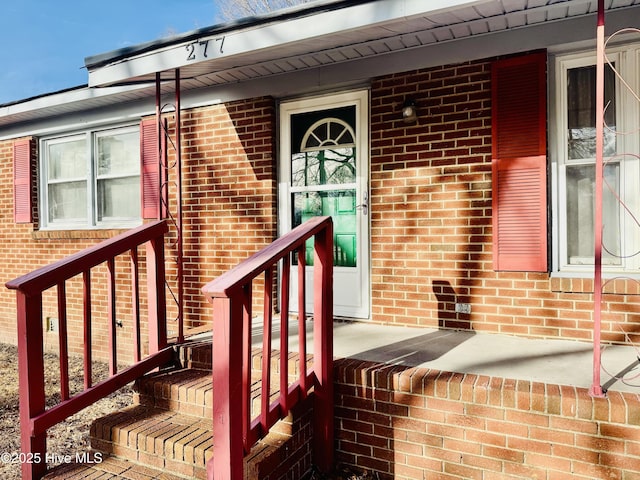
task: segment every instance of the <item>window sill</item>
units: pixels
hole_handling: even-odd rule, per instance
[[[105,229],[83,230],[40,230],[32,232],[32,238],[35,240],[53,240],[60,239],[64,240],[83,239],[98,239],[96,240],[108,239],[123,232],[129,230],[126,228],[121,228],[119,229]]]
[[[593,273],[581,273],[555,272],[552,276],[550,280],[551,291],[558,293],[580,293],[593,294],[594,290],[594,284]],[[604,273],[602,278],[603,286],[603,294],[632,295],[640,295],[640,275],[636,273],[632,274],[610,274]]]

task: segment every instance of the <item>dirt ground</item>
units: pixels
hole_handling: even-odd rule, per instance
[[[348,467],[340,467],[331,475],[323,475],[316,472],[313,472],[309,480],[379,480],[379,475],[366,472],[362,472],[356,471]]]
[[[4,480],[20,480],[20,464],[15,462],[20,451],[20,437],[18,400],[19,396],[17,362],[17,350],[15,346],[0,343],[0,416],[0,478]],[[47,452],[58,455],[74,455],[89,450],[88,432],[92,420],[132,403],[133,388],[128,386],[89,407],[49,430],[47,437]],[[52,354],[45,354],[45,366],[47,405],[55,405],[59,400],[59,357]],[[69,357],[70,392],[75,393],[83,388],[83,361],[78,357]],[[92,367],[94,382],[106,377],[109,368],[104,363],[94,362]]]
[[[20,451],[20,437],[18,401],[19,397],[17,359],[17,350],[15,346],[0,343],[0,480],[20,480],[20,464],[16,462]],[[91,422],[95,419],[131,404],[133,395],[132,386],[128,386],[76,414],[48,431],[47,440],[47,453],[60,456],[69,455],[74,456],[89,449],[89,430]],[[45,372],[47,405],[56,405],[59,401],[59,359],[57,355],[46,353],[45,358]],[[376,480],[378,476],[365,472],[356,472],[346,467],[339,467],[333,476],[320,475],[315,471],[309,480]],[[80,357],[69,357],[70,390],[72,394],[83,389],[83,363]],[[94,362],[92,367],[94,383],[106,377],[109,369],[105,363]]]

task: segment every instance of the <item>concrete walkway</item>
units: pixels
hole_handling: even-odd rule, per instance
[[[334,357],[339,358],[351,358],[391,364],[422,367],[450,372],[466,373],[579,387],[589,389],[593,381],[593,347],[591,343],[573,341],[528,339],[504,335],[459,331],[377,325],[367,322],[347,322],[335,321],[334,326]],[[622,391],[640,394],[640,350],[632,346],[613,346],[603,349],[600,385],[606,390]],[[258,346],[261,341],[262,321],[256,317],[253,328],[253,345]],[[290,329],[290,348],[297,351],[296,326],[292,321]],[[274,348],[278,348],[278,321],[274,319]],[[307,322],[307,331],[312,332],[312,324]],[[312,333],[308,333],[310,342]]]

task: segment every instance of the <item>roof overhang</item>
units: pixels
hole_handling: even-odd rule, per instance
[[[154,82],[157,73],[163,78],[173,78],[178,68],[187,88],[245,81],[263,77],[343,63],[369,57],[378,57],[390,53],[443,44],[470,38],[595,14],[598,0],[539,0],[535,1],[511,0],[396,0],[315,2],[315,7],[290,11],[285,15],[272,15],[243,23],[218,26],[188,33],[182,36],[144,45],[125,51],[117,51],[86,59],[90,87]],[[607,4],[610,11],[626,8],[635,4],[638,0],[610,0]]]
[[[298,15],[281,17],[273,16],[256,20],[256,25],[243,25],[236,29],[226,26],[189,33],[170,41],[159,42],[156,48],[144,45],[140,54],[132,50],[124,59],[120,52],[113,52],[113,60],[109,60],[109,54],[86,59],[90,87],[129,83],[153,82],[157,72],[168,72],[172,78],[174,69],[181,69],[181,78],[192,79],[249,65],[266,74],[311,66],[295,58],[335,49],[345,49],[371,41],[394,37],[437,25],[464,22],[474,7],[490,4],[491,0],[380,0],[372,2],[345,2],[321,3],[328,8],[320,12],[315,9],[298,10]],[[365,55],[355,50],[341,58]],[[277,65],[292,62],[290,68]]]
[[[49,122],[46,128],[37,127],[36,132],[52,130],[55,119],[72,117],[71,122],[99,121],[105,117],[104,110],[119,104],[133,119],[141,110],[153,108],[154,82],[158,73],[163,80],[172,80],[179,71],[185,107],[266,95],[282,97],[365,83],[375,76],[558,46],[580,41],[595,45],[597,0],[351,0],[328,1],[324,0],[264,16],[206,28],[180,35],[87,58],[85,62],[89,73],[89,86],[55,93],[0,106],[0,139],[26,132],[35,123]],[[623,27],[640,25],[640,0],[607,0],[607,33]],[[174,83],[162,82],[162,93],[172,93]]]

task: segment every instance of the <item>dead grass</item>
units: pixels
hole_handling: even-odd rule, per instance
[[[338,467],[335,472],[330,475],[324,475],[317,472],[313,472],[309,480],[379,480],[379,477],[377,473],[370,473],[370,472],[353,469],[349,467]]]
[[[92,420],[131,404],[133,389],[128,386],[74,415],[62,423],[50,429],[47,436],[47,452],[61,456],[85,452],[89,447],[88,433]],[[20,434],[18,401],[19,397],[17,359],[17,349],[14,345],[0,344],[0,424],[0,454],[5,453],[16,454],[20,452]],[[55,405],[60,401],[59,360],[57,355],[45,353],[45,361],[47,406]],[[69,357],[70,390],[73,395],[83,389],[83,360],[78,357]],[[0,477],[4,480],[17,480],[21,478],[19,464],[0,463]],[[106,377],[108,372],[107,364],[94,362],[92,366],[94,383]]]

